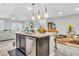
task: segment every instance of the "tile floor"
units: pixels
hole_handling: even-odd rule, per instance
[[[78,53],[79,48],[75,48],[69,47],[69,48],[66,46],[61,45],[57,45],[58,47],[57,51],[53,51],[55,52],[55,56],[79,56],[79,51]],[[7,51],[15,49],[15,45],[14,47],[13,44],[14,40],[10,40],[8,41],[0,42],[0,56],[10,56]],[[66,48],[67,48],[67,49],[66,50]],[[70,49],[71,49],[71,50],[70,51]],[[69,51],[69,52],[68,53],[68,51]]]
[[[7,51],[14,49],[16,48],[13,46],[13,44],[14,40],[10,40],[8,41],[0,42],[0,56],[9,56],[8,52]]]

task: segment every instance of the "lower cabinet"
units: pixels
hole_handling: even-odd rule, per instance
[[[29,36],[20,34],[16,34],[16,47],[20,49],[25,55],[32,56],[45,56],[54,55],[55,42],[54,41],[55,38],[54,35],[44,37],[40,38],[34,37]]]
[[[20,42],[21,38],[21,35],[20,34],[16,34],[16,48],[20,48],[20,44],[21,40]]]
[[[26,55],[25,53],[26,51],[26,36],[25,35],[17,34],[16,34],[16,48],[20,50],[20,51]]]
[[[21,35],[21,41],[20,39],[21,43],[20,41],[20,46],[21,52],[22,50],[24,54],[26,51],[26,36],[25,35]]]
[[[49,56],[49,36],[46,37],[41,38],[37,38],[36,43],[36,47],[37,51],[36,49],[37,54],[36,52],[37,56]]]

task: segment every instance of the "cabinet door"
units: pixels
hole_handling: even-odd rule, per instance
[[[38,38],[36,42],[36,48],[37,50],[36,49],[37,55],[38,56],[48,56],[49,54],[49,37],[45,37],[43,38]]]
[[[21,35],[21,46],[20,47],[21,49],[25,54],[26,50],[26,36],[25,35]]]
[[[20,42],[21,36],[20,34],[16,34],[16,48],[20,48],[20,44],[21,40]]]

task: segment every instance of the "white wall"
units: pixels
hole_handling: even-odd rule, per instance
[[[60,18],[56,18],[50,19],[56,24],[58,31],[59,29],[59,33],[64,34],[68,33],[67,32],[67,28],[68,24],[72,24],[74,27],[76,31],[76,33],[79,33],[79,15],[74,15],[70,16],[65,16]]]

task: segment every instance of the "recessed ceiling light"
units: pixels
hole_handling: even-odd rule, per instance
[[[58,12],[59,15],[63,14],[61,13],[63,12]]]
[[[76,11],[79,11],[79,8],[76,8]]]
[[[59,10],[55,11],[58,13],[56,14],[62,15],[62,12]]]
[[[26,9],[30,10],[33,8],[29,7]]]

